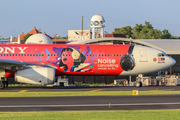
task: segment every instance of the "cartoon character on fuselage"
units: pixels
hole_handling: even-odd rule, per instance
[[[66,47],[68,48],[64,48],[61,53],[61,57],[59,66],[60,68],[64,68],[64,71],[70,72],[74,72],[74,68],[79,66],[79,65],[85,61],[85,58],[83,54],[82,54],[74,48],[72,47]]]

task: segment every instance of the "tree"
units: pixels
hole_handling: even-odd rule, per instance
[[[151,26],[150,22],[145,21],[145,24],[144,25],[140,24],[139,26],[137,23],[135,27],[134,27],[132,31],[133,33],[133,38],[138,39],[161,39],[162,35],[162,32],[160,30],[156,29],[154,29],[152,25]]]
[[[169,39],[173,38],[169,32],[167,32],[169,31],[165,29],[161,32],[163,32],[162,39]]]
[[[118,34],[122,34],[126,35],[127,38],[131,37],[135,39],[180,39],[180,37],[176,36],[172,36],[169,32],[168,30],[164,29],[163,31],[156,29],[154,29],[152,25],[151,26],[150,22],[145,21],[145,22],[144,26],[143,24],[136,24],[135,27],[131,28],[131,26],[128,26],[120,28],[115,28],[113,33]]]
[[[172,39],[180,39],[180,37],[178,36],[172,36]]]
[[[24,38],[21,42],[25,43],[28,38],[32,35],[34,34],[29,34],[28,32],[26,36],[24,36]]]
[[[133,35],[131,26],[127,26],[125,27],[119,28],[115,28],[113,34],[122,34],[126,36],[128,38],[132,37],[132,35]]]

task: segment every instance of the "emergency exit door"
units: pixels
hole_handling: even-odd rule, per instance
[[[148,62],[147,57],[147,51],[143,49],[142,49],[138,52],[140,52],[140,62]]]

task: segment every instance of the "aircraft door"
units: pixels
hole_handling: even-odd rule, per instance
[[[138,52],[140,52],[140,62],[148,62],[147,57],[147,51],[143,49],[142,49]]]

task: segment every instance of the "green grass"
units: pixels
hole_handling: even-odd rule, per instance
[[[179,120],[180,118],[180,109],[175,109],[177,110],[135,110],[137,111],[129,110],[124,110],[120,111],[120,110],[116,111],[112,110],[114,111],[54,111],[48,112],[50,111],[44,112],[0,112],[0,120]]]
[[[132,91],[73,91],[75,92],[69,91],[65,91],[63,92],[0,92],[0,97],[43,97],[60,96],[119,96],[132,95]],[[139,95],[163,95],[176,94],[180,94],[180,91],[139,91]]]
[[[25,84],[10,84],[7,86],[12,87],[46,87],[46,85],[37,85]]]

